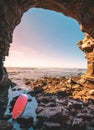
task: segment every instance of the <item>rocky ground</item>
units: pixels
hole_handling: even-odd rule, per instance
[[[79,99],[83,101],[85,101],[91,99],[93,100],[94,98],[94,84],[92,87],[89,83],[88,85],[88,81],[87,81],[83,78],[80,76],[73,76],[69,77],[44,77],[34,81],[33,83],[29,80],[31,79],[24,79],[24,81],[26,85],[30,85],[33,90],[32,93],[34,92],[35,94],[42,93],[50,94],[55,95],[53,94],[58,95],[58,94],[64,97],[68,97],[68,96],[73,98],[75,99]]]
[[[27,126],[28,127],[24,130],[28,130],[31,125],[32,125],[34,130],[53,130],[51,129],[58,130],[94,130],[94,88],[90,86],[87,86],[87,81],[80,76],[78,75],[79,76],[65,77],[58,77],[60,78],[54,77],[44,77],[37,80],[34,80],[32,83],[31,79],[25,79],[24,77],[24,82],[27,86],[31,86],[32,89],[33,90],[28,92],[30,95],[36,97],[38,104],[38,106],[36,110],[37,115],[37,119],[36,123],[33,122],[33,118],[31,116],[30,117],[20,118],[16,120],[21,124],[22,124],[23,128]],[[17,98],[11,103],[13,109],[13,105]],[[11,124],[8,124],[9,122],[6,121],[6,122],[7,126],[11,126]],[[11,127],[7,129],[14,129]],[[4,128],[0,130],[5,130]],[[3,122],[5,119],[4,117],[4,119]],[[2,120],[0,122],[2,124],[1,122]]]
[[[31,93],[32,97],[33,96],[35,95],[38,102],[38,106],[36,110],[38,120],[38,124],[35,126],[42,130],[54,129],[59,130],[59,129],[62,130],[66,129],[69,130],[84,130],[88,129],[93,130],[94,128],[94,88],[90,86],[87,86],[87,81],[79,76],[74,76],[72,77],[58,77],[60,78],[52,77],[44,77],[35,81],[36,82],[31,83],[30,80],[26,79],[25,80],[25,84],[26,84],[31,86],[33,90]]]

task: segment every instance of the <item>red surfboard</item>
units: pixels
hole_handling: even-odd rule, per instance
[[[23,112],[25,108],[28,101],[28,96],[25,94],[21,94],[16,101],[14,107],[13,106],[12,117],[13,119],[17,119]]]

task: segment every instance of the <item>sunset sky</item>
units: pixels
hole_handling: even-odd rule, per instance
[[[86,59],[84,58],[85,54],[78,48],[77,43],[79,41],[84,38],[84,33],[80,32],[80,27],[77,21],[69,17],[64,16],[63,14],[52,11],[41,9],[37,9],[33,8],[26,12],[23,16],[21,22],[16,28],[13,35],[13,43],[11,43],[10,51],[9,53],[9,57],[6,57],[5,66],[9,66],[26,67],[53,67],[57,68],[61,67],[78,68],[86,68]]]

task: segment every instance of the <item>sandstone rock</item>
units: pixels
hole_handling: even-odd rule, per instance
[[[84,83],[85,85],[86,80],[83,78],[81,78],[78,82],[79,84],[83,86]]]
[[[78,89],[78,91],[82,89],[82,88],[83,87],[78,84],[75,85],[74,86],[73,84],[72,89],[77,91]]]
[[[67,82],[67,83],[72,84],[76,84],[76,80],[75,82],[72,78],[69,78]]]
[[[89,91],[89,95],[94,96],[94,89],[92,89]]]

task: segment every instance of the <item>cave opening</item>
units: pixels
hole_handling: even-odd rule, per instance
[[[32,8],[27,11],[23,16],[21,22],[16,28],[14,32],[13,38],[13,42],[11,45],[10,49],[9,56],[5,61],[5,66],[18,67],[44,67],[53,68],[51,67],[58,68],[86,68],[86,63],[83,52],[78,48],[77,43],[80,40],[84,38],[84,33],[80,32],[80,27],[76,20],[72,18],[63,15],[63,14],[48,10],[36,8]]]
[[[82,97],[84,101],[85,97],[87,99],[93,99],[94,101],[94,16],[94,1],[86,0],[79,1],[75,0],[62,0],[57,1],[57,0],[52,1],[48,0],[26,0],[13,0],[5,1],[1,0],[0,5],[0,17],[1,15],[0,22],[0,91],[0,99],[1,101],[5,96],[7,99],[2,100],[5,101],[6,101],[5,105],[0,108],[0,110],[2,109],[3,111],[3,113],[8,99],[8,90],[9,84],[8,85],[6,81],[7,81],[8,77],[7,73],[4,67],[4,61],[7,62],[5,59],[5,57],[9,55],[10,43],[12,43],[12,36],[15,28],[21,21],[21,19],[25,11],[26,12],[31,8],[35,7],[37,8],[41,8],[55,11],[60,12],[65,15],[73,18],[77,20],[78,21],[82,31],[85,32],[85,39],[79,42],[78,45],[81,50],[85,53],[85,57],[87,60],[87,72],[84,77],[79,77],[82,79],[77,82],[78,87],[82,88],[82,91],[77,92],[78,96],[82,99]],[[18,59],[27,63],[29,63],[30,59],[31,59],[32,61],[31,56],[28,61],[19,58],[19,54],[21,54],[23,50],[20,50],[20,53],[14,51],[14,53],[18,54]],[[55,57],[57,62],[58,57],[56,57],[57,55],[54,56],[54,55],[54,53],[50,52],[50,57],[53,53],[51,61],[52,61],[53,57]],[[54,44],[50,44],[50,49],[52,45],[52,49],[50,50],[55,50],[53,48]],[[44,48],[46,48],[46,51],[49,50],[49,46],[45,46]],[[71,50],[73,46],[70,46],[71,49],[68,50],[68,47],[67,50],[66,48],[67,52]],[[76,49],[73,50],[76,50],[76,53],[70,53],[75,55],[76,55],[77,51]],[[83,38],[79,38],[76,43]],[[14,48],[18,44],[13,44]],[[62,48],[59,48],[59,52],[61,50],[62,53]],[[69,64],[72,63],[72,64],[74,63],[70,60]],[[69,42],[68,45],[75,42]],[[46,58],[44,59],[48,60],[46,61],[52,63]],[[58,45],[56,49],[62,45]],[[16,61],[14,57],[14,59],[10,61]],[[74,33],[73,38],[74,40],[75,35]],[[79,60],[77,61],[76,59],[77,63],[75,64],[78,64]],[[4,88],[7,91],[5,92],[4,92]],[[64,48],[65,48],[64,46],[63,51],[65,51],[66,52]],[[0,105],[2,105],[2,102],[0,102]],[[40,60],[38,60],[36,61],[40,62]],[[0,115],[0,119],[1,117],[3,115]],[[11,50],[13,50],[12,48],[11,46]],[[28,52],[25,53],[29,53],[29,50]],[[58,66],[58,64],[57,63],[57,68]],[[72,38],[73,37],[69,38],[72,39]],[[66,40],[68,40],[67,37]],[[26,47],[25,50],[27,50]],[[84,92],[84,93],[82,92],[83,90]],[[53,27],[53,22],[52,25]],[[74,25],[72,28],[73,29]],[[56,53],[59,54],[61,53]],[[24,54],[23,57],[24,59]],[[7,86],[6,88],[4,87]],[[36,58],[37,59],[37,55]],[[84,90],[85,88],[85,92]]]

